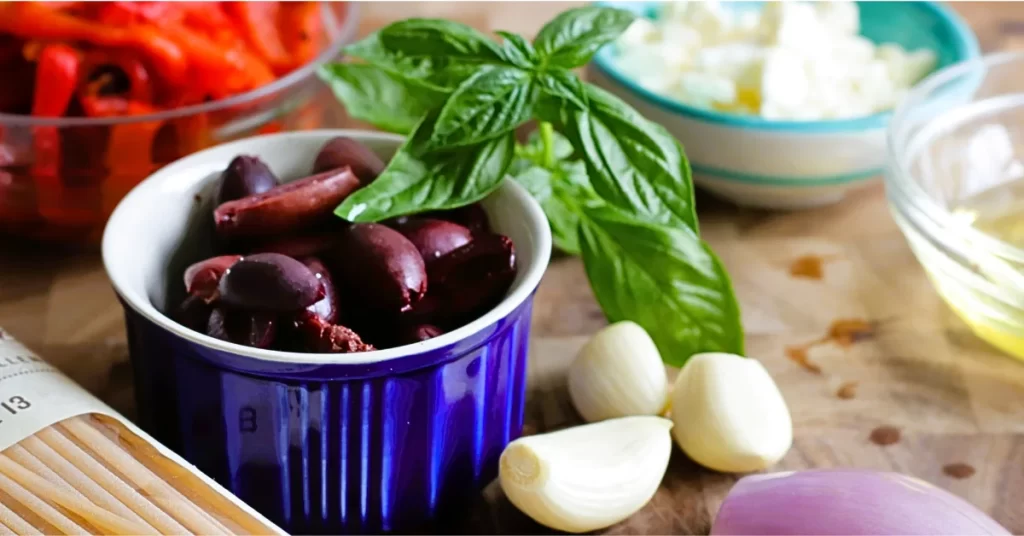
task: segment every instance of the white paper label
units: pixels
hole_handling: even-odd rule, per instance
[[[14,339],[0,327],[0,452],[43,429],[69,418],[85,414],[103,414],[115,419],[136,435],[153,446],[161,454],[195,474],[198,478],[278,535],[286,536],[286,533],[175,453],[155,440],[121,415]]]
[[[108,406],[22,345],[0,329],[0,452],[39,431],[65,419],[88,413],[101,413],[123,420]]]

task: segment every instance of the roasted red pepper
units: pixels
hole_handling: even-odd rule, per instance
[[[52,43],[41,50],[37,63],[35,92],[32,105],[32,115],[42,117],[60,117],[64,115],[74,94],[78,81],[81,60],[77,51],[65,45]],[[36,128],[34,135],[34,155],[33,174],[42,179],[57,178],[60,162],[59,155],[60,151],[58,127],[45,126]]]
[[[147,103],[154,103],[154,87],[147,67],[134,53],[117,49],[112,50],[91,50],[85,53],[82,71],[83,83],[79,96],[80,100],[92,96],[121,96],[129,100]],[[86,114],[90,116],[95,115],[86,108]],[[103,113],[98,115],[112,115]]]
[[[176,44],[162,35],[158,28],[144,25],[132,25],[128,27],[115,27],[76,17],[34,2],[0,3],[0,32],[31,39],[46,41],[82,41],[99,46],[138,48],[159,70],[162,77],[178,86],[186,82],[188,70],[188,59]]]
[[[292,68],[292,59],[282,43],[277,22],[279,10],[279,4],[272,2],[229,2],[225,4],[225,9],[232,14],[236,25],[247,40],[249,45],[277,72],[286,72]]]
[[[324,34],[322,24],[321,5],[316,2],[284,2],[280,8],[280,17],[281,39],[286,49],[291,53],[293,66],[297,67],[307,63],[315,57],[324,45],[322,38]],[[338,9],[338,5],[332,5],[330,9]]]
[[[320,4],[312,2],[227,3],[223,2],[0,2],[0,113],[56,118],[68,116],[102,118],[136,116],[205,103],[256,89],[311,60],[326,43]],[[31,127],[31,137],[0,126],[0,169],[5,182],[0,195],[22,207],[0,206],[0,231],[8,231],[6,215],[21,213],[20,223],[39,222],[41,229],[34,236],[79,235],[93,231],[124,193],[158,166],[215,143],[218,126],[247,112],[234,107],[201,114],[190,114],[165,121],[133,122],[98,122],[94,125]],[[260,127],[261,132],[275,131],[283,127],[277,122]],[[315,110],[307,116],[318,121],[321,115]]]

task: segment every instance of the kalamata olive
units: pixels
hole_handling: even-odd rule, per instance
[[[255,311],[274,312],[289,312],[298,311],[315,303],[324,297],[324,290],[320,280],[306,265],[290,257],[273,253],[262,253],[247,256],[233,265],[222,277],[218,289],[221,302],[231,307]]]
[[[373,151],[363,144],[351,138],[340,136],[331,139],[322,147],[315,160],[313,170],[314,174],[348,166],[363,185],[373,181],[385,168],[385,164]]]
[[[306,308],[312,313],[315,314],[328,323],[333,323],[337,320],[338,314],[338,295],[334,283],[328,270],[321,260],[315,257],[308,257],[301,260],[316,276],[320,281],[324,291],[324,298]]]
[[[375,349],[373,346],[364,342],[356,332],[344,326],[336,325],[324,321],[319,316],[305,311],[295,322],[294,326],[303,345],[304,351],[314,353],[349,353],[371,351]]]
[[[438,327],[430,324],[411,324],[400,328],[395,339],[401,344],[410,344],[427,340],[439,336],[445,332]]]
[[[218,295],[217,290],[220,279],[227,270],[243,257],[239,255],[224,255],[200,261],[188,267],[184,274],[184,282],[187,292],[191,295],[197,296],[208,302],[214,301]]]
[[[266,252],[277,253],[298,259],[305,257],[318,255],[330,249],[338,240],[338,229],[333,230],[304,233],[260,243],[251,248],[252,253],[261,253]]]
[[[221,237],[226,238],[288,233],[309,227],[330,217],[338,204],[361,185],[358,180],[348,167],[315,175],[276,187],[264,193],[224,203],[215,210],[216,230]]]
[[[206,331],[207,335],[233,343],[259,348],[269,348],[274,342],[277,330],[275,316],[264,313],[251,313],[244,311],[226,309],[219,307],[213,309],[209,317]]]
[[[173,318],[182,325],[198,332],[206,332],[207,327],[212,308],[205,300],[197,296],[192,295],[187,297],[173,314]]]
[[[432,296],[438,300],[441,310],[439,314],[447,318],[465,322],[467,317],[481,314],[501,301],[511,285],[516,274],[514,245],[505,235],[479,235],[470,243],[434,261],[428,270]]]
[[[458,224],[442,220],[413,218],[400,225],[397,229],[416,246],[426,264],[467,244],[472,240],[472,234],[469,229]]]
[[[475,203],[455,209],[433,211],[422,214],[423,217],[439,219],[459,224],[469,229],[475,234],[491,233],[491,229],[488,217],[480,204]]]
[[[427,281],[425,264],[416,247],[400,233],[383,225],[371,224],[353,224],[341,233],[341,239],[328,260],[349,289],[364,300],[368,308],[397,312],[407,310],[427,292]]]
[[[234,158],[220,176],[214,199],[215,207],[226,202],[266,192],[279,185],[278,179],[265,163],[255,156],[239,155]]]

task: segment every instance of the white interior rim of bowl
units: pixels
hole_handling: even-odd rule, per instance
[[[102,126],[135,123],[164,121],[191,115],[211,112],[243,104],[260,99],[305,80],[324,64],[338,56],[349,40],[355,36],[358,28],[361,7],[355,2],[346,2],[346,17],[339,23],[327,6],[323,6],[324,12],[333,15],[324,19],[329,34],[333,33],[335,37],[328,44],[312,61],[277,79],[270,83],[247,92],[210,102],[162,111],[154,114],[97,118],[83,117],[61,117],[53,118],[14,114],[0,114],[0,126],[25,126],[29,127],[42,126],[68,127],[83,126]]]
[[[509,315],[534,293],[548,265],[552,247],[552,240],[546,216],[540,206],[524,188],[507,177],[501,188],[509,188],[524,208],[524,220],[531,222],[536,238],[531,265],[518,267],[523,273],[521,283],[491,310],[479,318],[461,327],[434,338],[412,344],[387,349],[354,353],[304,353],[259,349],[230,343],[192,330],[174,321],[155,307],[144,290],[127,288],[116,279],[107,262],[106,234],[110,232],[122,205],[133,201],[152,176],[136,186],[121,202],[115,210],[104,232],[104,241],[102,254],[108,277],[117,292],[129,307],[155,325],[193,343],[219,351],[269,362],[310,365],[349,365],[372,364],[431,352],[465,339]],[[335,136],[349,136],[357,140],[380,139],[394,142],[397,148],[404,138],[393,134],[347,129],[323,129],[319,130],[262,135],[257,138],[277,137],[283,140],[305,137],[325,140]],[[243,147],[252,137],[218,145],[182,158],[155,172],[173,174],[176,166],[189,167],[189,160],[209,150],[231,146]]]
[[[920,149],[922,142],[914,143],[921,132],[929,133],[928,127],[921,128],[910,140],[901,134],[906,116],[914,111],[914,106],[924,101],[934,90],[955,79],[976,70],[982,73],[990,67],[1007,63],[1024,62],[1024,52],[1004,52],[969,60],[950,66],[928,76],[914,88],[896,109],[892,120],[887,130],[887,142],[890,159],[898,175],[891,183],[909,205],[943,231],[959,235],[960,239],[976,245],[998,257],[1015,262],[1024,263],[1024,251],[992,236],[956,221],[946,209],[934,201],[922,187],[912,177],[910,170],[911,155],[908,151],[912,148]],[[948,111],[928,120],[927,125],[955,111]],[[908,217],[913,217],[913,212],[907,212]]]

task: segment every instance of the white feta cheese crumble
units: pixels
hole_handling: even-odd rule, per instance
[[[740,5],[727,7],[715,1],[676,1],[665,4],[659,20],[638,19],[617,41],[619,67],[644,87],[690,105],[724,111],[755,114],[778,120],[811,120],[861,117],[893,108],[912,86],[936,67],[937,59],[931,50],[907,51],[892,42],[878,45],[859,35],[859,13],[855,1],[802,2],[798,1],[767,2],[760,11]]]

